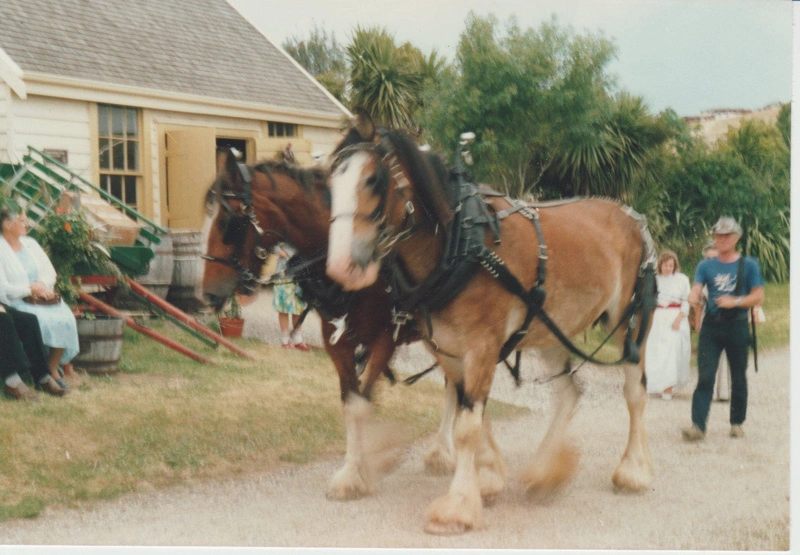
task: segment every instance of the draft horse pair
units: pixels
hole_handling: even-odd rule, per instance
[[[624,393],[630,416],[629,442],[612,479],[617,488],[640,491],[652,481],[652,464],[642,420],[646,397],[643,361],[630,352],[630,336],[639,337],[638,351],[643,353],[648,307],[631,303],[640,296],[643,268],[652,255],[652,244],[644,227],[617,203],[593,199],[534,210],[504,198],[471,191],[465,197],[402,132],[377,133],[371,121],[362,115],[337,149],[328,180],[332,208],[326,206],[326,173],[285,175],[278,165],[267,163],[242,171],[230,157],[208,194],[216,208],[209,235],[203,287],[208,295],[223,298],[257,274],[263,250],[281,237],[314,259],[327,244],[327,274],[347,289],[375,295],[385,308],[378,317],[350,309],[351,326],[364,324],[363,337],[330,345],[331,324],[322,323],[326,346],[339,372],[348,438],[345,465],[336,476],[353,495],[337,493],[342,498],[369,492],[369,469],[361,442],[363,406],[354,369],[353,350],[371,332],[376,345],[385,345],[387,356],[372,346],[366,381],[366,391],[383,371],[395,346],[391,340],[390,307],[396,303],[416,315],[427,346],[444,371],[451,389],[435,453],[447,460],[455,452],[455,473],[448,493],[434,502],[428,510],[426,530],[433,533],[459,533],[481,526],[483,500],[499,493],[506,484],[505,465],[483,414],[498,360],[515,348],[536,348],[553,375],[558,375],[558,405],[550,428],[522,478],[531,491],[547,492],[561,485],[576,470],[577,455],[564,436],[579,394],[569,369],[570,351],[556,335],[569,339],[599,321],[612,330],[620,345],[627,345]],[[391,301],[386,297],[379,266],[384,265],[397,298]],[[478,207],[467,224],[457,214],[466,206]],[[468,229],[487,229],[480,237]],[[319,223],[310,231],[307,222]],[[296,184],[308,182],[305,191]],[[540,304],[532,310],[534,296]]]
[[[565,481],[576,467],[576,452],[567,444],[565,432],[579,395],[569,367],[570,339],[599,321],[622,345],[625,374],[624,393],[630,417],[628,444],[611,480],[620,489],[641,490],[652,481],[652,465],[643,422],[646,394],[643,355],[654,290],[652,275],[654,248],[642,218],[615,202],[598,198],[555,204],[539,209],[447,179],[443,181],[409,137],[400,131],[377,131],[369,117],[362,113],[334,154],[329,184],[333,200],[326,273],[348,291],[369,287],[384,270],[400,303],[416,314],[426,344],[459,394],[454,433],[457,468],[448,493],[433,502],[428,510],[426,530],[433,533],[460,533],[482,525],[482,497],[496,495],[505,484],[504,472],[485,472],[504,468],[484,414],[496,364],[514,349],[536,348],[557,379],[559,391],[556,413],[541,445],[521,478],[531,491],[549,491]]]

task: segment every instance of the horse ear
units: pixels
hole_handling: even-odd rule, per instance
[[[238,185],[242,179],[239,171],[237,158],[230,148],[224,148],[219,151],[217,157],[217,164],[219,173],[225,173],[233,186]]]
[[[365,109],[361,108],[355,109],[355,128],[361,136],[366,142],[371,142],[375,135],[375,125],[371,117]]]
[[[216,169],[218,175],[223,172],[226,166],[227,159],[229,151],[228,149],[217,148],[216,165]]]

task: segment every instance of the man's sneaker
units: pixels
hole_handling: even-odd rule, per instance
[[[743,429],[741,425],[732,425],[730,431],[730,437],[735,438],[740,438],[744,437],[744,433]]]
[[[682,435],[684,440],[691,442],[699,441],[704,439],[705,433],[696,425],[694,424],[689,428],[682,430]]]

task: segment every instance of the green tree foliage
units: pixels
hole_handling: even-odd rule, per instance
[[[475,175],[519,196],[529,192],[546,197],[581,194],[597,194],[625,197],[641,169],[648,149],[669,137],[669,131],[658,118],[649,115],[642,99],[626,94],[613,94],[613,80],[605,68],[615,55],[614,45],[601,35],[576,35],[569,29],[562,29],[555,18],[536,29],[519,29],[514,19],[510,20],[504,34],[498,32],[498,22],[492,15],[485,18],[470,14],[465,31],[460,39],[455,72],[428,91],[422,121],[431,141],[446,149],[453,149],[454,138],[463,130],[473,131],[479,136],[473,148],[476,160]]]
[[[420,50],[409,43],[397,46],[393,37],[385,29],[377,27],[367,28],[357,27],[352,40],[346,51],[350,69],[350,107],[365,109],[377,123],[391,127],[417,129],[417,114],[422,104],[422,88],[427,84],[434,82],[446,67],[446,61],[433,51],[427,58]]]
[[[789,149],[791,146],[791,103],[787,103],[782,105],[777,118],[777,127],[784,141]]]
[[[337,41],[333,33],[329,34],[326,30],[315,25],[310,32],[308,39],[294,37],[287,40],[282,44],[282,48],[298,62],[332,94],[342,103],[346,103],[347,68],[345,50]]]
[[[782,283],[789,278],[789,227],[790,215],[789,152],[777,125],[767,125],[760,121],[745,121],[740,127],[731,129],[725,139],[711,147],[687,129],[678,132],[672,142],[650,156],[646,165],[646,176],[638,186],[635,207],[646,214],[652,232],[660,245],[675,250],[688,268],[700,260],[702,247],[710,238],[709,229],[721,215],[733,215],[745,230],[740,245],[744,252],[759,259],[767,280]]]

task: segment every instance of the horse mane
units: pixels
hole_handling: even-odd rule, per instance
[[[265,174],[270,177],[272,172],[282,174],[287,176],[299,184],[304,191],[310,194],[314,192],[316,185],[324,183],[327,178],[327,172],[320,167],[304,168],[288,164],[282,160],[262,160],[253,166],[253,169]]]
[[[252,171],[257,171],[267,176],[275,188],[273,173],[283,174],[299,184],[301,189],[308,195],[312,195],[317,185],[324,184],[327,178],[327,171],[321,167],[303,168],[288,164],[284,161],[270,160],[263,160],[247,167]],[[205,198],[207,208],[217,202],[223,190],[233,190],[237,188],[237,184],[240,180],[237,166],[226,163],[224,170],[219,173],[206,193]],[[326,203],[330,205],[329,195],[325,194]]]
[[[444,226],[449,222],[453,215],[451,207],[454,194],[451,187],[444,164],[437,155],[421,152],[418,146],[406,132],[393,130],[386,133],[385,137],[391,143],[394,154],[400,159],[409,175],[414,187],[415,193],[419,195],[423,205],[431,217],[439,224]]]

